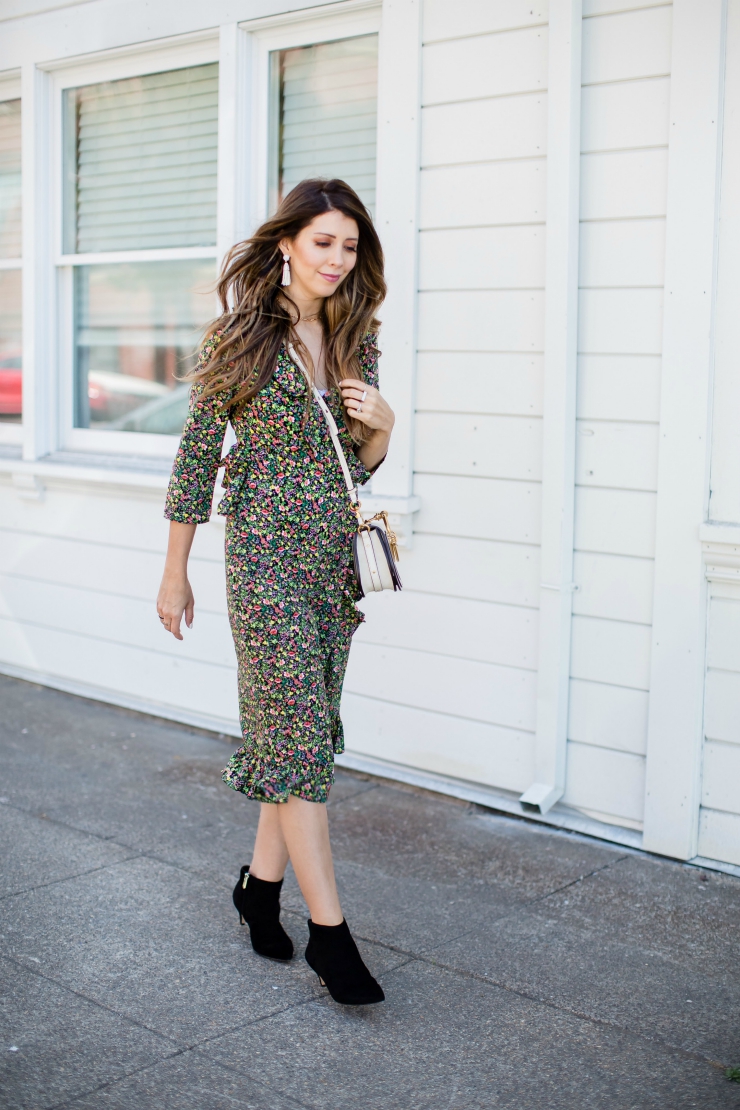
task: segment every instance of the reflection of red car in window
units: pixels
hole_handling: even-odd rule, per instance
[[[16,350],[7,350],[0,355],[0,416],[5,415],[19,416],[22,411],[22,384],[21,355],[20,348]]]

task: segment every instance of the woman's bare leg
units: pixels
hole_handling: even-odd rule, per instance
[[[283,839],[303,895],[307,903],[312,921],[316,924],[332,926],[340,925],[344,920],[337,892],[330,844],[326,804],[310,802],[292,795],[287,802],[270,807],[277,810]]]
[[[250,872],[256,878],[269,882],[278,882],[283,879],[289,856],[280,821],[279,812],[283,807],[283,803],[262,803]]]

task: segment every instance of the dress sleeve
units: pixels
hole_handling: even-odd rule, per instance
[[[219,393],[203,397],[204,385],[202,381],[196,381],[191,388],[188,414],[174,462],[165,504],[165,517],[173,521],[194,524],[204,523],[209,520],[225,432],[229,417],[230,395]],[[211,338],[200,352],[199,365],[213,352],[214,344]]]
[[[371,471],[364,465],[356,454],[358,447],[352,439],[343,421],[339,423],[339,438],[346,456],[349,468],[356,485],[363,485],[368,481],[384,460],[380,461]],[[359,349],[359,359],[364,381],[374,388],[378,388],[378,361],[380,353],[376,345],[377,335],[371,334],[366,337]]]

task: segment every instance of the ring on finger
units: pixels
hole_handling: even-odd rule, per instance
[[[364,390],[361,397],[360,401],[361,405],[366,400],[367,394],[367,390]]]
[[[360,413],[362,410],[362,403],[359,403],[356,409],[356,413]]]

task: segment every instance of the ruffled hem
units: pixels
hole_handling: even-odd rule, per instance
[[[334,780],[333,759],[331,766],[327,766],[325,775],[318,782],[316,778],[307,778],[303,769],[295,774],[283,773],[278,780],[263,771],[245,769],[240,763],[235,765],[236,756],[234,756],[222,773],[223,780],[229,787],[251,799],[266,803],[286,803],[291,795],[316,803],[325,803],[328,799],[329,793]]]

